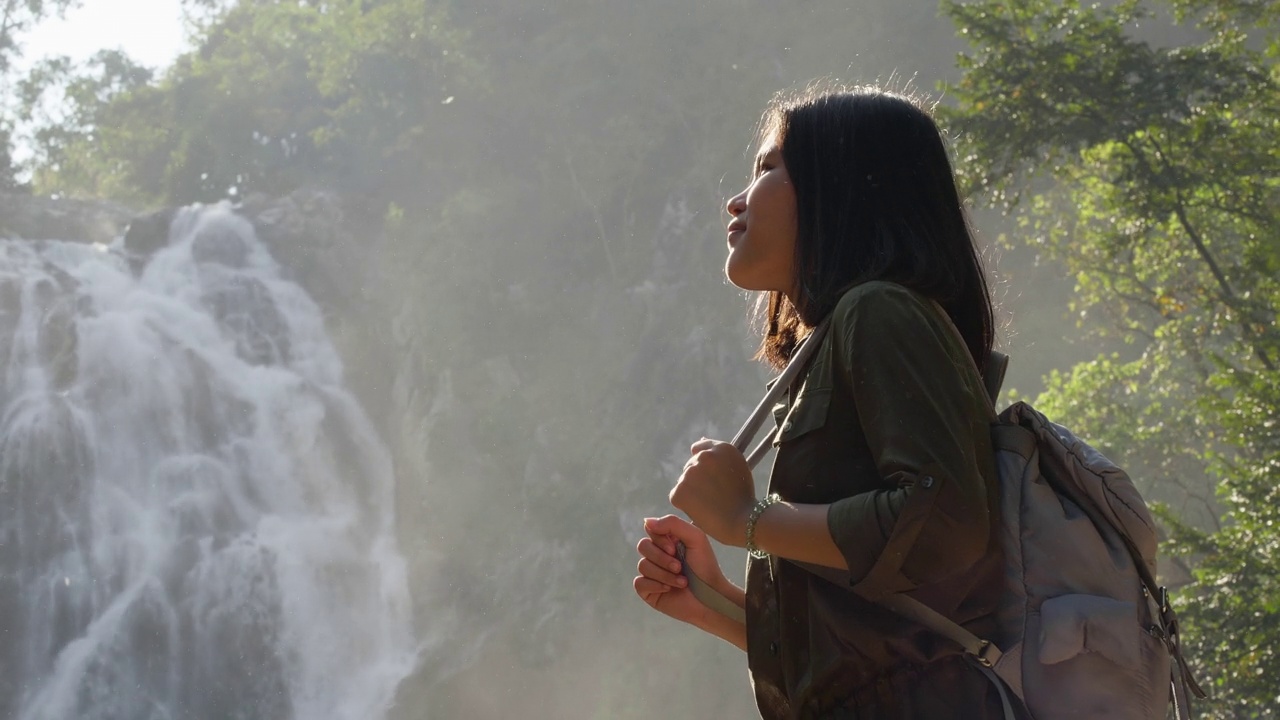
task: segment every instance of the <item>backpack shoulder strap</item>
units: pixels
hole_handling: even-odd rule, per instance
[[[982,376],[987,395],[993,407],[996,403],[1002,386],[1010,359],[1008,355],[998,351],[992,350],[989,355],[985,371]]]
[[[877,600],[878,604],[955,642],[964,648],[967,657],[987,678],[996,688],[1001,699],[1004,720],[1019,720],[1008,694],[1014,689],[998,675],[994,668],[1004,654],[997,647],[988,641],[980,638],[919,601],[904,594],[894,594]],[[1021,707],[1022,698],[1015,694]]]
[[[795,350],[788,364],[753,411],[732,441],[733,446],[743,453],[749,467],[754,468],[770,448],[770,438],[766,437],[754,450],[747,452],[751,442],[771,412],[772,406],[790,386],[806,366],[809,359],[822,343],[830,323],[830,317],[823,320]],[[746,623],[745,611],[711,587],[690,568],[685,560],[685,549],[682,543],[677,543],[677,556],[682,566],[681,573],[687,578],[688,588],[695,598],[711,609],[735,621]]]
[[[977,363],[968,352],[964,353],[969,358],[970,366],[980,375],[993,416],[995,412],[995,407],[1009,362],[1009,355],[995,350],[990,350],[984,371],[978,371]],[[930,300],[932,305],[952,334],[959,342],[961,347],[968,348],[967,342],[942,305],[935,300]]]

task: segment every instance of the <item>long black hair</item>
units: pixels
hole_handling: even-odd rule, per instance
[[[795,304],[779,291],[763,295],[756,310],[765,335],[757,357],[776,367],[783,366],[800,340],[833,309],[845,290],[864,281],[887,280],[906,286],[938,302],[958,327],[979,369],[984,368],[994,341],[994,317],[987,281],[955,180],[944,139],[929,113],[908,97],[874,88],[862,88],[850,91],[809,91],[775,96],[762,118],[758,139],[777,141],[796,195]]]

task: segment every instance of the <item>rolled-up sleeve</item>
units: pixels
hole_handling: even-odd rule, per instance
[[[899,286],[877,283],[877,287],[860,292],[857,288],[834,311],[832,330],[837,373],[843,373],[854,396],[858,418],[882,480],[880,489],[855,495],[829,505],[828,527],[848,566],[850,582],[857,593],[873,601],[891,593],[911,590],[968,570],[986,553],[990,527],[988,487],[994,480],[989,431],[990,413],[964,347],[926,301]]]

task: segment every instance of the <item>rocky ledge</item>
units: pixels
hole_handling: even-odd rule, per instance
[[[110,201],[60,198],[7,193],[0,193],[0,238],[20,238],[32,240],[61,240],[110,243],[121,234],[137,214],[135,210]]]
[[[341,198],[331,192],[301,189],[278,199],[256,194],[234,206],[234,210],[251,221],[273,255],[304,288],[330,309],[357,304],[367,289],[368,255],[381,233],[350,217]],[[7,193],[0,193],[0,239],[51,240],[110,244],[121,238],[132,263],[139,271],[150,256],[169,242],[169,229],[178,209],[172,207],[146,213],[112,201],[75,199]]]

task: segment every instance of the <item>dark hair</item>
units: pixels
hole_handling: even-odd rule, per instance
[[[906,286],[938,302],[958,327],[979,369],[984,368],[994,340],[994,318],[987,282],[959,194],[943,137],[928,112],[904,96],[871,87],[849,91],[810,91],[775,96],[762,118],[758,139],[777,141],[796,196],[795,305],[780,291],[762,294],[756,310],[765,335],[757,357],[778,368],[785,364],[801,338],[832,310],[845,290],[864,281],[887,280]]]

